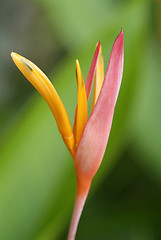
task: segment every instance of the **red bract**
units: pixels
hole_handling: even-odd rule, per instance
[[[109,136],[112,123],[113,115],[116,102],[122,78],[123,68],[124,42],[123,44],[123,33],[122,29],[120,33],[116,39],[112,49],[108,66],[102,86],[98,99],[88,120],[84,129],[76,152],[75,159],[75,166],[77,178],[77,189],[75,209],[73,213],[73,221],[72,219],[68,240],[74,239],[75,234],[77,226],[90,186],[92,180],[99,167],[103,157],[105,151]]]

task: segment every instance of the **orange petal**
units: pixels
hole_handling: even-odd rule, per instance
[[[74,139],[70,122],[67,113],[63,104],[54,87],[45,74],[33,63],[27,59],[17,54],[12,52],[11,56],[14,62],[19,69],[43,97],[46,101],[50,108],[55,118],[60,133],[65,143],[72,155],[74,154]]]
[[[76,121],[74,133],[75,135],[75,143],[76,149],[78,145],[84,128],[87,121],[88,115],[88,111],[87,98],[85,86],[83,77],[79,63],[78,59],[77,61],[76,59],[76,69],[77,87],[77,108]]]

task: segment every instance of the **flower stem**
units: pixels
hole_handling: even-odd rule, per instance
[[[67,240],[74,240],[75,238],[76,233],[78,225],[83,208],[89,191],[90,185],[84,189],[83,188],[83,192],[82,190],[79,186],[78,184],[77,189],[75,201],[75,204],[73,213],[71,222],[70,226]]]

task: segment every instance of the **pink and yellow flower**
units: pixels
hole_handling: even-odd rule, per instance
[[[72,129],[67,113],[61,100],[52,84],[43,72],[33,63],[27,59],[13,52],[11,54],[13,60],[19,69],[44,98],[49,106],[54,116],[60,133],[74,161],[75,170],[77,179],[77,190],[74,210],[69,232],[68,240],[74,239],[80,217],[92,180],[98,169],[102,160],[108,140],[112,122],[114,110],[122,78],[123,68],[123,56],[124,52],[123,35],[123,31],[121,30],[113,45],[107,70],[104,78],[104,66],[100,41],[97,45],[93,59],[85,83],[78,60],[76,60],[77,97],[77,105],[73,130]],[[88,101],[92,88],[93,82],[94,80],[94,92],[92,110],[88,120]]]

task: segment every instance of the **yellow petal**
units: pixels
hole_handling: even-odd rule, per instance
[[[75,133],[75,143],[76,149],[78,145],[81,137],[82,135],[83,130],[87,121],[88,115],[88,107],[86,91],[83,77],[79,63],[78,59],[77,61],[76,59],[76,69],[77,87],[77,114],[76,118]]]
[[[92,110],[98,98],[103,82],[104,78],[104,63],[102,53],[102,49],[100,46],[100,49],[97,63],[95,76],[94,89],[93,103],[92,108]]]
[[[17,54],[12,52],[11,56],[14,62],[19,69],[43,97],[46,101],[50,108],[55,118],[59,130],[65,143],[72,155],[74,155],[74,137],[73,135],[71,126],[67,113],[63,104],[54,87],[45,74],[33,63],[27,59]]]

